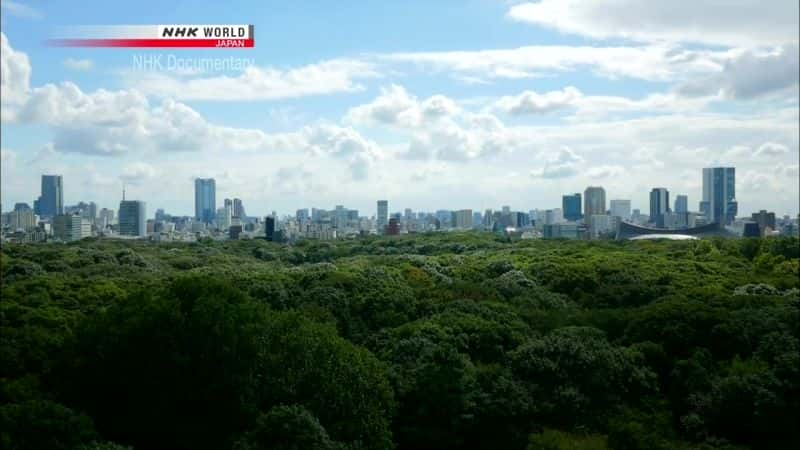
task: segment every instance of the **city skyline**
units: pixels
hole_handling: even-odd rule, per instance
[[[590,214],[606,214],[623,218],[629,218],[633,210],[647,210],[654,223],[663,225],[663,218],[653,216],[654,207],[660,214],[667,212],[685,213],[690,212],[703,214],[707,199],[714,191],[714,179],[709,175],[718,172],[724,173],[726,188],[735,191],[735,168],[723,167],[702,168],[703,188],[704,194],[697,202],[697,207],[692,209],[688,194],[673,193],[674,209],[670,203],[670,189],[663,187],[653,187],[648,194],[649,199],[646,205],[635,208],[631,199],[611,198],[602,186],[587,186],[584,193],[562,194],[560,206],[514,206],[521,211],[548,211],[558,209],[566,220],[575,221],[588,221],[586,199],[593,199],[588,206]],[[273,211],[247,216],[241,213],[245,211],[243,199],[225,197],[222,203],[216,203],[216,180],[212,178],[195,178],[194,183],[194,214],[184,214],[167,211],[161,207],[155,207],[155,215],[167,213],[177,217],[192,217],[196,220],[208,224],[214,222],[222,209],[229,209],[228,216],[242,217],[288,216],[308,215],[309,210],[326,210],[324,205],[300,205],[293,211]],[[403,205],[392,209],[392,202],[385,200],[377,200],[374,210],[353,208],[362,217],[371,217],[376,219],[379,228],[388,224],[389,217],[396,214],[407,215],[412,212],[457,211],[474,210],[470,207],[451,208],[446,205],[440,205],[432,209],[416,209]],[[41,195],[33,202],[34,206],[44,198],[46,192],[52,190],[53,180],[57,180],[58,196],[63,195],[63,177],[59,175],[50,175],[42,174],[41,179]],[[750,214],[736,215],[738,207],[734,201],[733,214],[727,218],[723,217],[726,224],[735,217],[746,217]],[[87,198],[96,212],[99,205]],[[27,202],[16,202],[14,208],[23,205],[31,205]],[[121,202],[125,202],[125,190],[123,186]],[[64,203],[60,209],[75,207]],[[510,208],[505,202],[502,207],[503,211]],[[335,205],[336,210],[342,209],[344,205]],[[484,209],[489,212],[499,205]],[[569,215],[577,207],[577,215]],[[480,214],[481,209],[474,209],[476,214]],[[75,205],[85,205],[82,200]],[[147,203],[141,199],[132,201]],[[736,200],[734,195],[728,200]],[[753,211],[761,211],[756,207]],[[715,215],[721,215],[718,210]]]
[[[192,215],[193,178],[216,178],[218,198],[240,198],[255,216],[275,210],[290,213],[301,206],[345,204],[367,212],[378,198],[418,210],[471,208],[480,211],[508,203],[534,207],[559,207],[563,193],[582,192],[586,186],[603,185],[610,198],[625,198],[647,212],[650,189],[657,186],[689,196],[692,211],[703,194],[699,167],[737,167],[737,199],[743,212],[765,209],[794,216],[800,209],[798,163],[798,2],[777,0],[767,8],[755,0],[743,0],[723,10],[713,1],[651,4],[642,0],[581,2],[545,0],[527,3],[485,2],[407,2],[392,5],[348,4],[337,14],[293,4],[242,2],[235,9],[222,4],[165,9],[142,3],[123,5],[89,1],[79,13],[67,3],[27,4],[28,15],[3,3],[2,36],[3,77],[1,202],[6,209],[17,202],[32,202],[42,173],[64,176],[64,205],[91,200],[105,207],[116,207],[123,183],[132,197],[180,215]],[[250,50],[188,50],[172,55],[184,58],[248,58],[254,67],[204,72],[144,71],[133,66],[137,50],[56,48],[41,44],[59,25],[120,24],[150,8],[159,12],[141,20],[152,23],[203,23],[209,17],[232,23],[253,22],[258,44]],[[441,17],[459,17],[443,34]]]

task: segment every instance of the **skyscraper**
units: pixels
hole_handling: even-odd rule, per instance
[[[119,233],[122,235],[144,237],[147,235],[146,222],[146,203],[142,201],[128,200],[123,199],[120,203],[118,217]]]
[[[388,200],[377,200],[377,219],[376,223],[378,233],[384,233],[387,225],[388,225]]]
[[[212,178],[204,179],[198,177],[195,181],[195,219],[204,223],[209,224],[215,220],[216,208],[216,191],[215,180]]]
[[[265,219],[265,236],[266,240],[271,242],[275,240],[275,216],[267,216]]]
[[[700,205],[701,212],[705,217],[707,222],[721,223],[727,225],[732,223],[736,216],[738,208],[738,205],[735,199],[735,168],[730,167],[703,168],[703,196]]]
[[[584,196],[584,219],[589,225],[592,215],[606,215],[606,194],[603,187],[590,186],[585,189]]]
[[[611,199],[610,202],[610,215],[613,216],[618,217],[624,220],[629,220],[631,215],[631,201],[623,199]]]
[[[301,225],[306,224],[309,220],[309,211],[306,207],[302,209],[298,209],[296,212],[296,217],[297,223]]]
[[[246,216],[245,208],[244,208],[242,200],[238,198],[234,198],[233,201],[233,216],[238,217],[243,220]]]
[[[582,210],[581,199],[581,193],[576,193],[571,195],[564,195],[562,198],[562,208],[565,219],[569,221],[579,221],[582,217],[581,208]]]
[[[63,184],[61,175],[42,175],[41,182],[41,195],[35,203],[36,214],[45,217],[53,217],[64,213],[63,202]]]
[[[455,227],[459,229],[470,229],[472,226],[472,209],[463,209],[455,212]]]
[[[665,188],[652,188],[650,195],[650,221],[658,227],[663,228],[664,226],[664,214],[669,211],[669,191]]]
[[[675,201],[674,212],[683,214],[688,213],[688,199],[687,195],[676,195]]]

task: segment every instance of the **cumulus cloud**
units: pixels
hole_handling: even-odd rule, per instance
[[[600,0],[592,1],[570,0],[541,0],[536,2],[518,4],[511,7],[508,14],[511,19],[561,31],[600,39],[623,38],[647,42],[686,42],[736,46],[771,45],[797,41],[798,2],[794,0],[771,0],[768,6],[761,0],[738,0],[734,2],[721,2],[714,0],[706,0],[667,2],[655,2],[647,0]]]
[[[800,62],[797,43],[765,49],[752,49],[731,51],[728,57],[721,60],[723,65],[721,70],[708,76],[703,76],[681,83],[677,89],[678,93],[687,96],[702,96],[718,94],[729,99],[749,99],[792,91],[796,97],[800,75]]]
[[[85,71],[90,70],[93,66],[93,62],[89,59],[81,59],[67,58],[63,64],[66,69],[76,71]]]
[[[12,107],[22,104],[26,101],[30,87],[30,82],[31,66],[28,57],[25,53],[14,50],[11,46],[5,34],[6,33],[0,32],[0,91],[2,91],[0,98],[2,102],[2,121],[13,120],[15,116],[15,109]]]
[[[575,87],[569,86],[562,89],[540,93],[528,90],[513,96],[504,96],[494,102],[493,108],[512,115],[527,115],[544,114],[555,111],[570,110],[575,114],[568,119],[575,120],[596,119],[615,113],[637,112],[650,113],[655,112],[662,113],[671,112],[698,111],[715,98],[711,97],[693,98],[688,98],[672,93],[654,93],[640,99],[635,99],[619,96],[584,95]]]
[[[766,142],[760,146],[755,152],[755,155],[758,156],[768,157],[781,156],[789,153],[788,147],[782,144],[773,142]]]
[[[120,177],[126,184],[138,185],[144,183],[157,176],[158,172],[156,168],[146,163],[141,162],[137,162],[125,166]]]
[[[372,125],[376,124],[407,128],[426,126],[439,119],[457,114],[460,110],[456,102],[442,95],[435,95],[421,101],[411,95],[402,86],[393,85],[381,89],[381,94],[371,102],[351,108],[346,115],[345,122],[364,125]]]
[[[554,154],[549,155],[543,167],[531,171],[531,176],[538,178],[563,178],[572,176],[578,173],[578,167],[584,162],[584,158],[578,155],[571,149],[565,146],[561,148]]]
[[[569,86],[562,90],[545,92],[541,94],[534,91],[525,91],[519,95],[515,96],[506,96],[499,99],[496,103],[496,107],[504,111],[515,115],[528,114],[536,114],[545,113],[571,106],[582,96],[581,92],[575,87]]]
[[[181,100],[228,101],[253,101],[274,100],[363,90],[363,86],[357,81],[380,76],[373,64],[365,61],[349,59],[336,59],[285,70],[268,67],[247,66],[239,76],[221,75],[217,76],[199,77],[153,72],[143,73],[139,72],[131,73],[126,77],[126,82],[129,87],[149,95]]]

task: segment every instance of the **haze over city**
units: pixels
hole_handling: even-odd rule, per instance
[[[562,195],[593,185],[603,185],[609,197],[631,199],[635,208],[647,209],[649,191],[658,185],[688,196],[693,211],[700,199],[702,167],[737,167],[737,201],[743,214],[764,209],[794,216],[798,213],[798,2],[740,1],[721,11],[714,2],[581,2],[546,0],[536,3],[476,1],[459,2],[345,3],[334,12],[281,2],[244,2],[233,9],[225,4],[88,2],[79,10],[68,4],[2,2],[2,203],[4,210],[17,202],[31,203],[38,195],[41,174],[62,174],[65,205],[94,200],[100,207],[117,208],[124,183],[128,196],[178,215],[193,215],[194,178],[215,177],[218,198],[241,198],[253,216],[341,204],[374,215],[376,199],[389,199],[393,210],[484,209],[510,205],[520,210],[560,207]],[[43,43],[61,25],[144,23],[206,23],[211,16],[219,23],[254,23],[256,48],[237,50],[119,50],[46,47]],[[185,58],[242,58],[255,64],[243,70],[144,70],[133,62],[144,54]]]

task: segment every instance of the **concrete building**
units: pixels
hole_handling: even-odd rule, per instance
[[[58,215],[53,218],[53,234],[55,239],[65,242],[70,242],[79,240],[84,238],[91,237],[91,224],[89,220],[79,215],[63,215]]]
[[[605,214],[590,215],[589,233],[590,238],[598,238],[607,235],[611,236],[616,234],[616,228],[620,220],[618,217],[612,216]]]
[[[584,219],[587,224],[590,225],[590,218],[595,215],[606,215],[606,194],[603,187],[591,186],[584,191]]]
[[[751,217],[752,221],[758,224],[761,236],[765,236],[776,229],[776,220],[774,212],[768,212],[765,210],[761,210],[757,213],[752,213]]]
[[[233,207],[232,202],[224,207],[216,209],[215,222],[218,230],[228,230],[231,225],[232,219],[232,211]]]
[[[473,218],[471,209],[464,209],[455,211],[455,228],[464,230],[472,228],[472,222]]]
[[[585,225],[581,223],[562,223],[558,224],[546,224],[543,228],[543,238],[548,239],[581,239],[585,238],[587,229]]]
[[[28,207],[29,208],[20,208],[3,214],[3,226],[12,231],[22,230],[23,231],[30,231],[36,228],[36,217],[32,209]]]

